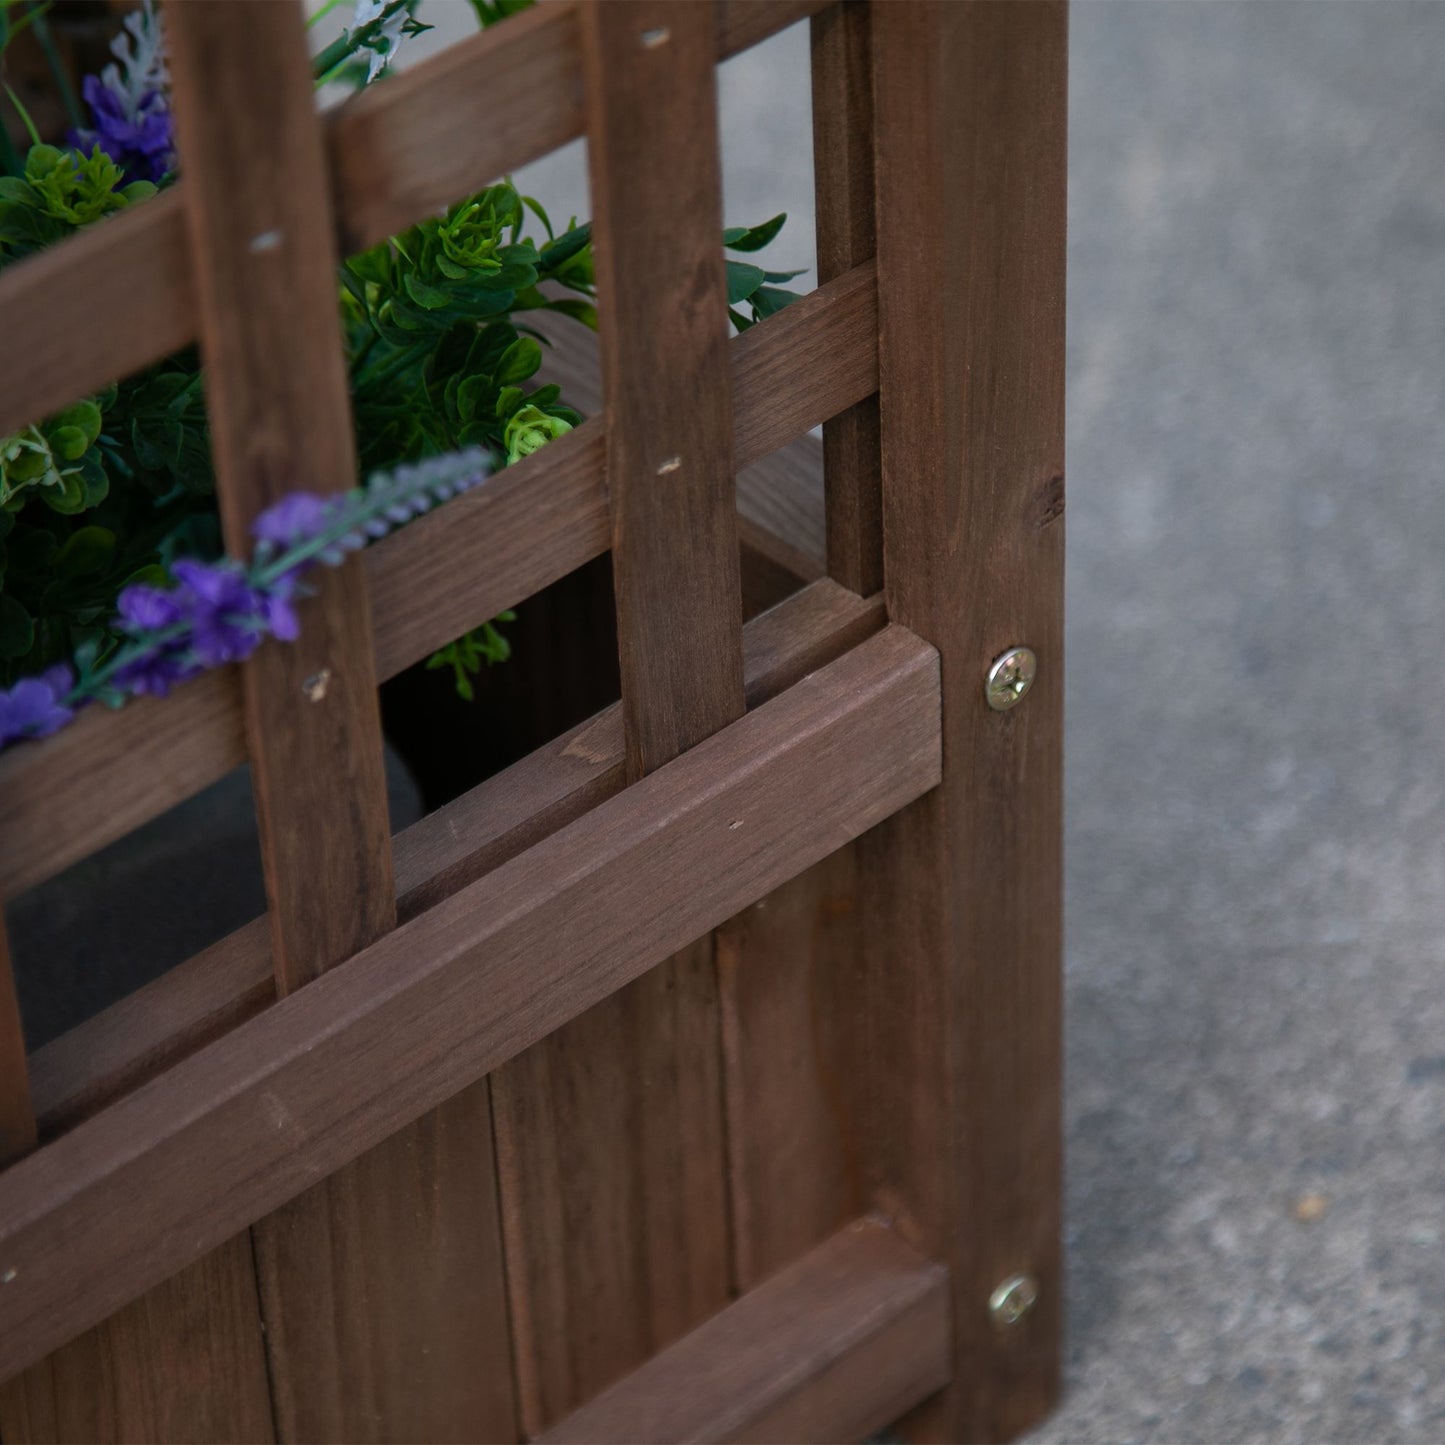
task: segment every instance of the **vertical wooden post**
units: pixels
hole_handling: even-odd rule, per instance
[[[634,781],[743,714],[741,604],[733,475],[715,82],[715,31],[712,5],[616,0],[581,11],[607,424],[607,456],[628,774]],[[716,980],[710,939],[703,940],[499,1071],[494,1083],[524,1423],[530,1433],[543,1428],[725,1303],[729,1292]]]
[[[960,4],[880,3],[872,9],[876,141],[884,558],[889,615],[939,648],[943,681],[944,785],[866,837],[868,988],[861,1006],[871,1034],[867,1139],[879,1200],[924,1247],[949,1261],[955,1292],[956,1381],[918,1423],[919,1431],[950,1441],[1009,1438],[1044,1414],[1057,1392],[1060,1319],[1060,972],[1066,11],[1058,1]],[[983,686],[991,660],[1018,643],[1037,651],[1040,671],[1032,690],[1011,712],[990,711]],[[990,1293],[1015,1274],[1037,1281],[1037,1304],[1012,1326],[990,1314]]]
[[[813,17],[811,24],[811,54],[818,277],[822,284],[876,255],[870,17],[867,0],[845,0]],[[824,431],[828,572],[835,580],[866,597],[883,586],[878,400],[872,396],[827,422]]]
[[[300,6],[219,1],[177,7],[168,17],[220,507],[229,548],[249,552],[249,524],[261,509],[291,490],[340,491],[356,484],[356,459],[339,317],[334,223]],[[284,1439],[343,1439],[509,1437],[514,1433],[488,1093],[480,1083],[257,1224],[254,1233],[278,1430]],[[243,668],[247,723],[279,994],[294,990],[384,934],[395,925],[395,893],[369,610],[363,570],[355,563],[320,576],[297,643],[265,646]]]

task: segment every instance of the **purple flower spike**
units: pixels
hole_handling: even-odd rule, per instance
[[[70,668],[62,664],[46,670],[41,676],[23,679],[8,690],[0,690],[0,746],[20,738],[43,738],[54,733],[71,720],[74,711],[59,700],[68,694],[73,684]]]
[[[122,590],[117,599],[118,614],[121,626],[129,634],[169,627],[180,619],[176,593],[145,584],[134,584]]]
[[[117,686],[136,695],[150,695],[164,698],[173,687],[198,674],[201,670],[198,664],[187,661],[176,652],[156,648],[127,664],[116,673],[114,681]]]
[[[281,547],[290,546],[307,541],[319,534],[334,517],[337,499],[306,492],[296,492],[287,496],[257,516],[252,525],[253,536],[259,541],[272,543]]]
[[[182,585],[178,590],[181,609],[192,628],[191,645],[199,662],[208,668],[247,658],[262,641],[261,621],[264,610],[262,595],[248,585],[242,573],[231,563],[206,564],[188,560],[177,561],[171,569]]]

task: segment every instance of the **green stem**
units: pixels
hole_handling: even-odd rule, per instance
[[[32,7],[32,29],[49,68],[72,128],[78,130],[84,128],[84,118],[74,89],[62,61],[45,17],[46,5]]]

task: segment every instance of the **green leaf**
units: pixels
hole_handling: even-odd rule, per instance
[[[555,270],[584,249],[591,241],[591,224],[571,228],[561,236],[547,243],[542,249],[539,256],[540,265],[545,270]]]
[[[761,249],[777,236],[787,219],[786,213],[782,213],[755,227],[735,227],[724,231],[723,242],[728,249],[744,252],[754,252]]]
[[[798,293],[769,286],[762,286],[749,298],[758,318],[762,319],[801,299]]]
[[[505,421],[519,408],[525,403],[525,395],[521,388],[514,386],[505,386],[501,391],[495,406],[495,413],[499,419]]]
[[[497,366],[495,378],[499,386],[510,386],[529,378],[537,372],[542,362],[541,346],[531,337],[521,337],[508,347],[501,357]]]
[[[0,657],[19,658],[29,652],[34,642],[34,623],[28,611],[13,597],[0,594]]]
[[[424,281],[411,272],[404,276],[404,285],[407,292],[418,305],[429,311],[441,310],[453,304],[452,294],[448,291]]]
[[[87,446],[95,442],[100,433],[102,424],[101,408],[92,401],[83,401],[67,409],[55,418],[54,425],[61,427],[74,427],[83,432]]]
[[[103,527],[91,525],[77,529],[59,550],[54,559],[53,566],[57,576],[69,578],[103,572],[109,565],[115,550],[116,538],[113,532]]]
[[[729,260],[725,262],[727,277],[728,299],[729,305],[735,305],[748,299],[765,282],[765,273],[759,267],[746,263]]]
[[[65,461],[78,460],[87,451],[88,443],[86,435],[80,428],[71,426],[61,426],[53,429],[49,437],[53,450]]]

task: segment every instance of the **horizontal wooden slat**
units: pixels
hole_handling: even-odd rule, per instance
[[[607,549],[608,531],[602,422],[599,417],[362,553],[370,587],[379,678],[388,678],[481,622],[518,603]],[[244,760],[239,692],[230,670],[197,679],[163,701],[140,701],[115,714],[96,710],[53,739],[0,754],[0,897],[14,896],[179,803]],[[873,270],[862,266],[732,341],[736,463],[742,470],[867,394],[877,383]],[[127,768],[103,767],[102,760],[124,753]],[[788,376],[785,402],[776,394]]]
[[[756,899],[937,785],[941,776],[939,686],[935,651],[891,626],[762,706],[0,1175],[0,1379],[23,1368],[571,1019]],[[117,1257],[113,1229],[127,1218],[127,1250]]]
[[[540,1437],[543,1442],[635,1442],[639,1445],[728,1441],[831,1442],[864,1439],[946,1384],[951,1375],[950,1314],[946,1267],[919,1255],[882,1222],[859,1219],[658,1355]]]
[[[7,435],[191,343],[196,337],[197,318],[184,217],[184,198],[178,189],[152,199],[42,253],[7,268],[0,276],[0,323],[6,343],[0,350],[0,436]]]
[[[327,114],[326,129],[342,254],[364,249],[581,134],[581,66],[573,4],[541,5],[452,47]],[[0,352],[0,435],[8,434],[195,341],[197,318],[186,242],[183,184],[0,275],[0,308],[7,344]],[[720,52],[729,56],[826,7],[830,0],[730,0],[719,6]]]
[[[30,1059],[34,1106],[43,1139],[55,1136],[269,1006],[275,999],[266,920],[258,919],[36,1051]],[[467,885],[619,791],[623,784],[621,714],[615,704],[398,834],[395,845],[399,916],[405,921]],[[755,708],[881,629],[885,621],[880,598],[865,600],[827,580],[809,586],[749,623],[744,630],[747,701]]]

